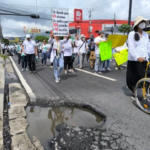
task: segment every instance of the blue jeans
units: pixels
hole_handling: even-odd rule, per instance
[[[96,57],[95,64],[95,72],[102,71],[103,64],[103,60],[102,62],[99,54],[96,54],[95,57]]]
[[[109,68],[110,60],[106,60],[106,61],[103,62],[103,68],[105,68],[105,62],[107,61],[107,68]]]
[[[42,65],[44,61],[44,65],[46,65],[47,55],[47,53],[42,53]]]
[[[53,63],[54,73],[55,79],[59,79],[57,78],[61,75],[60,74],[64,67],[64,60],[65,59],[61,58],[61,55],[59,58],[55,57]],[[58,68],[59,65],[59,70]]]

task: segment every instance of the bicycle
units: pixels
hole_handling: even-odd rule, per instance
[[[135,87],[135,97],[137,106],[143,111],[148,114],[150,114],[150,77],[148,77],[148,74],[150,74],[150,62],[148,62],[147,65],[145,73],[145,77],[138,81]]]

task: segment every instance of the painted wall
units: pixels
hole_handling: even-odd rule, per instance
[[[81,26],[81,34],[83,34],[87,37],[89,37],[89,35],[93,34],[96,38],[97,34],[97,33],[94,32],[97,30],[104,30],[104,26],[114,26],[114,21],[112,20],[92,20],[92,24],[90,25],[94,28],[93,29],[92,33],[89,34],[88,32],[89,28],[89,21],[87,20],[88,21],[84,21],[81,23],[78,24]],[[116,23],[117,25],[128,24],[128,21],[124,20],[116,20]],[[77,26],[77,23],[75,22],[72,23],[71,24],[70,22],[69,27],[75,27],[76,24]],[[132,26],[133,22],[133,20],[131,23]]]

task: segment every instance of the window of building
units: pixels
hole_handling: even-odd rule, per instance
[[[77,29],[70,29],[69,32],[71,34],[77,34]]]

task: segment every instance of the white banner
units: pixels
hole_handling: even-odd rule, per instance
[[[53,35],[56,36],[67,36],[69,32],[69,10],[67,9],[52,9],[52,23]]]

